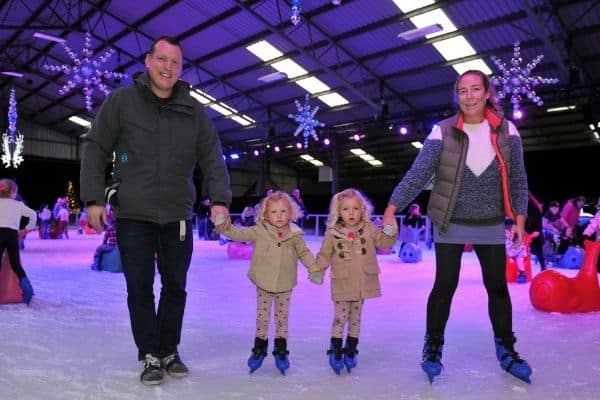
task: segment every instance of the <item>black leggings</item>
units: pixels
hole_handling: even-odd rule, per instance
[[[474,249],[480,262],[484,283],[488,296],[488,311],[495,337],[505,337],[512,334],[512,307],[506,280],[506,265],[505,244],[496,245],[474,245]],[[464,244],[457,244],[435,243],[436,259],[436,275],[434,284],[427,303],[427,334],[432,335],[443,335],[449,315],[452,299],[458,284],[459,278],[461,257],[464,249]]]
[[[0,228],[0,261],[6,249],[10,264],[12,269],[20,280],[24,277],[27,277],[20,261],[19,244],[18,233],[16,230],[8,228]]]

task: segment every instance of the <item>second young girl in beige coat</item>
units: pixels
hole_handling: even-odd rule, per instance
[[[398,234],[386,231],[389,236],[371,222],[372,205],[366,197],[356,189],[347,189],[334,195],[331,201],[326,234],[317,256],[317,263],[324,271],[331,263],[331,290],[335,313],[332,327],[331,346],[328,352],[330,365],[337,375],[346,366],[349,373],[357,364],[357,347],[360,329],[362,309],[364,299],[379,297],[381,293],[379,278],[380,270],[376,256],[376,248],[389,248],[394,244]],[[346,346],[342,348],[343,335],[346,324],[347,328]]]

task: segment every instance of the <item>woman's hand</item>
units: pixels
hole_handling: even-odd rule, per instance
[[[392,205],[388,205],[384,213],[382,221],[382,226],[385,227],[388,225],[392,226],[392,229],[393,233],[399,232],[398,231],[398,227],[397,220],[395,216],[396,207]]]
[[[520,215],[516,217],[517,221],[512,225],[511,230],[511,238],[516,246],[520,246],[523,242],[525,237],[525,216],[520,216]]]

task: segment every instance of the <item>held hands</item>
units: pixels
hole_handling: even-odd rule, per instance
[[[383,233],[387,236],[392,237],[394,236],[394,230],[392,225],[390,224],[386,224],[383,229]]]
[[[511,238],[513,242],[513,246],[516,247],[520,246],[523,243],[525,235],[525,231],[524,227],[519,226],[519,224],[514,224],[511,228]]]
[[[108,224],[106,210],[104,205],[92,205],[88,207],[87,212],[89,225],[93,227],[98,233],[103,233],[103,227]]]
[[[398,231],[398,226],[397,221],[395,215],[396,207],[392,205],[388,205],[384,213],[382,221],[383,231],[387,236],[391,236],[395,235]]]
[[[309,277],[310,281],[314,284],[322,285],[324,280],[324,273],[325,272],[321,271],[310,272]]]
[[[215,226],[215,231],[220,234],[224,231],[230,226],[231,222],[229,212],[227,208],[223,206],[217,205],[212,206],[210,211],[211,213],[211,220]]]

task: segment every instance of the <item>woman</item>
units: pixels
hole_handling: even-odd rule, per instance
[[[435,176],[427,213],[434,225],[434,237],[436,253],[436,278],[427,303],[427,328],[421,366],[431,380],[441,373],[441,361],[445,327],[449,316],[451,302],[459,280],[460,260],[466,243],[472,244],[480,262],[485,286],[488,296],[488,311],[493,327],[497,356],[503,369],[520,379],[530,383],[531,368],[514,350],[516,339],[512,330],[512,308],[505,275],[505,258],[504,219],[506,215],[514,221],[511,232],[515,245],[521,244],[524,238],[528,191],[520,137],[514,125],[503,118],[495,99],[495,93],[487,76],[480,71],[469,70],[459,76],[455,84],[455,98],[460,108],[456,115],[441,122],[431,133],[407,174],[394,190],[384,214],[383,224],[398,228],[394,212],[401,209],[414,199],[430,179]]]

